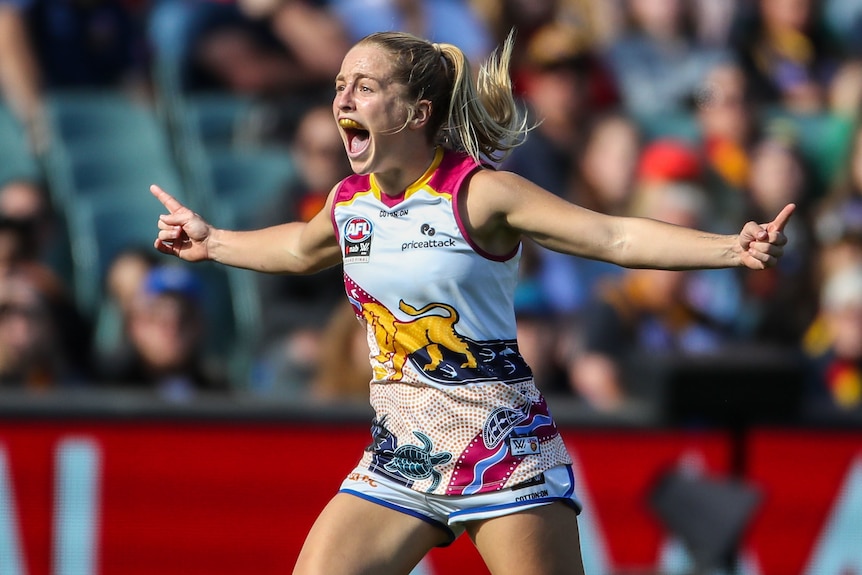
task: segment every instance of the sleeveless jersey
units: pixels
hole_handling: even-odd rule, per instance
[[[535,387],[530,370],[518,351],[513,301],[521,248],[503,258],[487,254],[471,241],[458,214],[457,199],[467,177],[480,167],[470,156],[438,148],[430,168],[397,199],[382,194],[373,175],[352,175],[339,184],[332,210],[333,225],[343,254],[345,291],[359,319],[366,326],[373,374],[369,396],[376,415],[372,424],[372,440],[359,465],[419,491],[436,494],[463,495],[493,491],[528,481],[553,466],[572,463],[541,393]]]

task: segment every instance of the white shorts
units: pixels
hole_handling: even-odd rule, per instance
[[[447,546],[465,531],[464,522],[494,518],[559,501],[566,503],[579,513],[582,507],[574,493],[574,477],[570,465],[559,465],[532,479],[512,487],[493,492],[470,495],[453,496],[428,494],[416,491],[392,480],[363,468],[356,467],[342,483],[339,492],[347,493],[423,520],[446,531],[450,537]]]

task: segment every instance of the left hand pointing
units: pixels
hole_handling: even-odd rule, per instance
[[[758,224],[754,221],[746,223],[738,237],[740,252],[740,261],[747,267],[751,269],[763,269],[776,266],[779,258],[783,255],[783,246],[787,243],[787,239],[783,232],[785,226],[796,208],[795,204],[791,203],[784,207],[771,223],[763,224]]]

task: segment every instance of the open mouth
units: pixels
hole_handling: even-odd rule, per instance
[[[355,156],[361,153],[367,148],[370,143],[369,131],[356,121],[351,119],[343,118],[338,121],[339,125],[343,130],[347,138],[347,150],[349,155]]]

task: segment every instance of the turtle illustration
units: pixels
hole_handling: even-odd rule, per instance
[[[413,431],[414,435],[422,442],[422,446],[412,444],[402,445],[394,451],[392,459],[384,465],[385,469],[392,472],[397,472],[409,479],[416,480],[422,480],[433,476],[433,481],[427,492],[433,492],[439,484],[442,475],[434,469],[435,466],[449,462],[452,458],[452,454],[447,452],[431,453],[432,443],[429,437],[418,431]]]

